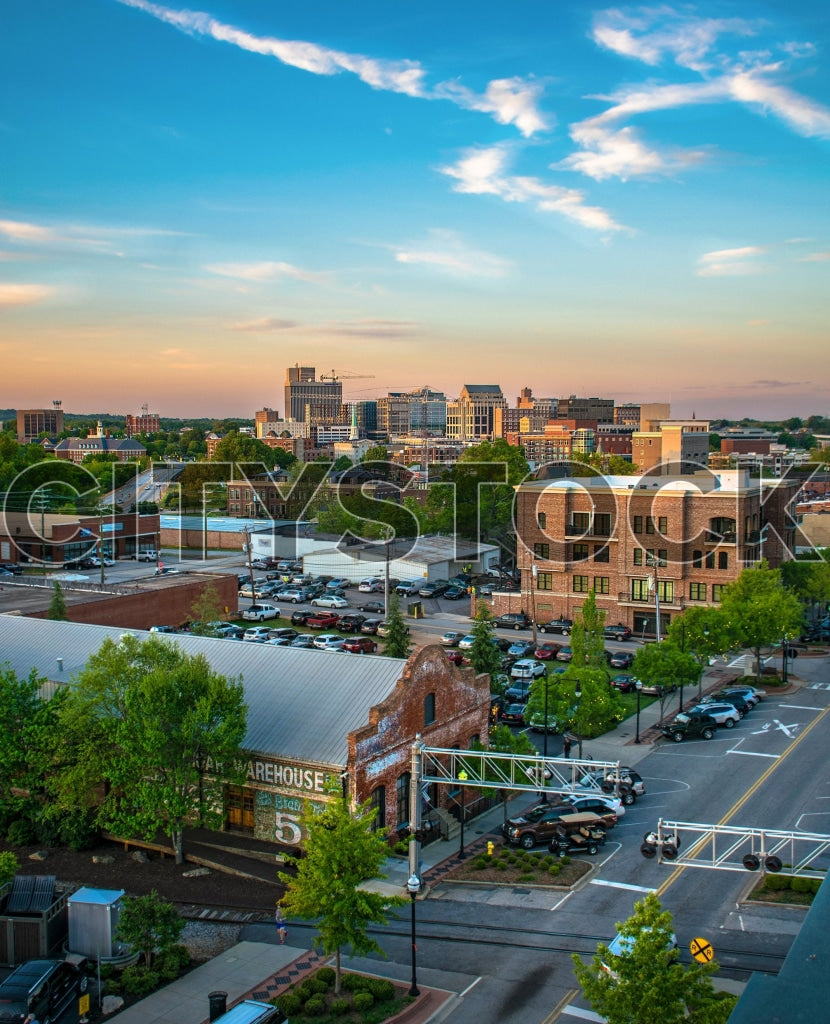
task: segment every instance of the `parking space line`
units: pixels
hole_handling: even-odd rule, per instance
[[[725,752],[727,754],[732,754],[748,756],[761,757],[776,759],[782,755],[777,754],[763,753],[759,752],[734,749],[730,749]]]
[[[589,884],[623,889],[626,890],[642,892],[654,892],[654,886],[643,886],[634,884],[601,879],[592,879]]]

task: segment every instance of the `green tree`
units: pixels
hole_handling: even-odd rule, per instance
[[[389,909],[404,902],[403,897],[388,897],[363,887],[369,880],[385,877],[381,870],[388,851],[384,828],[374,829],[375,810],[366,802],[352,811],[345,800],[338,798],[328,803],[322,812],[317,813],[308,802],[300,819],[307,838],[304,847],[304,856],[297,861],[296,875],[279,872],[279,878],[287,887],[281,906],[287,915],[315,921],[317,932],[314,942],[327,956],[335,955],[335,992],[341,992],[341,950],[347,946],[352,954],[384,953],[381,947],[369,934],[369,926],[387,923]]]
[[[243,754],[240,748],[247,727],[241,680],[230,680],[214,672],[203,655],[189,656],[176,645],[153,637],[143,642],[128,633],[116,642],[108,638],[75,679],[59,718],[66,736],[65,764],[56,781],[56,800],[68,809],[90,804],[93,788],[103,783],[107,793],[96,812],[98,826],[129,835],[154,836],[160,829],[170,837],[177,863],[183,863],[183,827],[197,816],[207,827],[221,827],[222,809],[212,800],[203,800],[203,774],[207,764],[221,764],[224,779],[234,781],[242,772]]]
[[[162,953],[176,945],[185,926],[185,921],[171,903],[165,900],[154,890],[147,894],[135,897],[126,897],[123,902],[116,929],[116,937],[125,943],[135,952],[140,952],[144,957],[146,968],[150,968],[154,952]]]
[[[8,882],[12,880],[19,869],[20,865],[17,859],[13,853],[9,851],[2,851],[0,854],[0,890]]]
[[[576,977],[589,1004],[608,1024],[642,1024],[649,1021],[658,1021],[662,1024],[724,1024],[737,1000],[735,996],[717,994],[710,978],[717,969],[717,963],[685,966],[677,961],[671,914],[663,909],[656,894],[648,893],[643,900],[635,904],[633,916],[617,926],[617,932],[624,940],[627,950],[621,954],[611,953],[607,945],[601,943],[590,964],[583,963],[578,954],[572,954]],[[605,971],[603,962],[611,969]]]
[[[199,635],[212,635],[213,630],[210,623],[224,619],[226,612],[218,593],[215,583],[210,583],[202,591],[191,607],[190,613],[191,617],[190,632]]]
[[[476,612],[471,632],[474,638],[470,653],[470,661],[477,674],[486,673],[490,675],[492,693],[494,684],[501,674],[501,654],[495,643],[495,637],[493,623],[493,615],[487,603],[479,600],[476,605]]]
[[[0,822],[7,821],[26,810],[34,814],[53,764],[58,712],[65,695],[59,692],[51,701],[40,698],[40,691],[46,681],[33,670],[23,680],[7,665],[0,668]]]
[[[822,552],[812,552],[810,558],[800,558],[784,562],[780,567],[782,582],[787,589],[793,593],[806,605],[810,606],[814,615],[817,609],[826,607],[830,599],[830,562],[827,558],[827,548]]]
[[[250,478],[272,468],[278,464],[277,449],[271,448],[258,439],[249,435],[231,431],[217,443],[213,461],[217,463],[228,463],[232,467],[230,471],[235,479],[240,471]],[[287,454],[279,450],[283,457]]]
[[[397,658],[406,658],[410,652],[411,646],[408,628],[404,621],[400,606],[398,595],[393,591],[389,596],[389,600],[386,618],[388,629],[387,636],[383,638],[383,653],[387,656]]]
[[[647,644],[637,650],[631,671],[644,685],[658,687],[661,695],[661,718],[663,703],[670,690],[679,685],[685,687],[697,684],[701,676],[701,664],[690,651],[684,652],[671,638],[664,641]]]
[[[386,463],[389,457],[388,449],[383,445],[376,445],[368,449],[360,461],[363,463]]]
[[[780,569],[770,569],[765,559],[757,567],[743,570],[734,582],[725,588],[720,607],[736,646],[748,647],[753,651],[757,677],[761,675],[761,649],[764,645],[779,642],[785,637],[797,635],[802,622],[802,608],[798,598],[783,587]]]
[[[62,588],[59,581],[55,580],[53,586],[53,590],[46,616],[49,620],[65,621],[68,619],[66,603]]]

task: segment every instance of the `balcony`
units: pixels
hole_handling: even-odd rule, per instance
[[[737,535],[735,531],[727,531],[722,533],[718,533],[706,530],[704,538],[705,544],[715,546],[722,544],[728,544],[733,545],[737,543]]]

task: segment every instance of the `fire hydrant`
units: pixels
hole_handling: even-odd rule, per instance
[[[494,850],[494,843],[491,841],[487,841],[487,856],[492,857]]]

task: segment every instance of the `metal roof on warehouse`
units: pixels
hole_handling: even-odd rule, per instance
[[[400,659],[288,648],[181,634],[152,634],[138,630],[0,614],[0,664],[7,663],[21,679],[34,668],[39,675],[60,683],[69,683],[107,638],[117,641],[125,632],[146,640],[151,635],[165,642],[176,642],[188,655],[204,654],[213,670],[227,677],[242,677],[248,712],[247,731],[243,745],[246,750],[332,766],[346,765],[348,733],[367,724],[370,708],[386,699],[403,673],[405,662]]]

